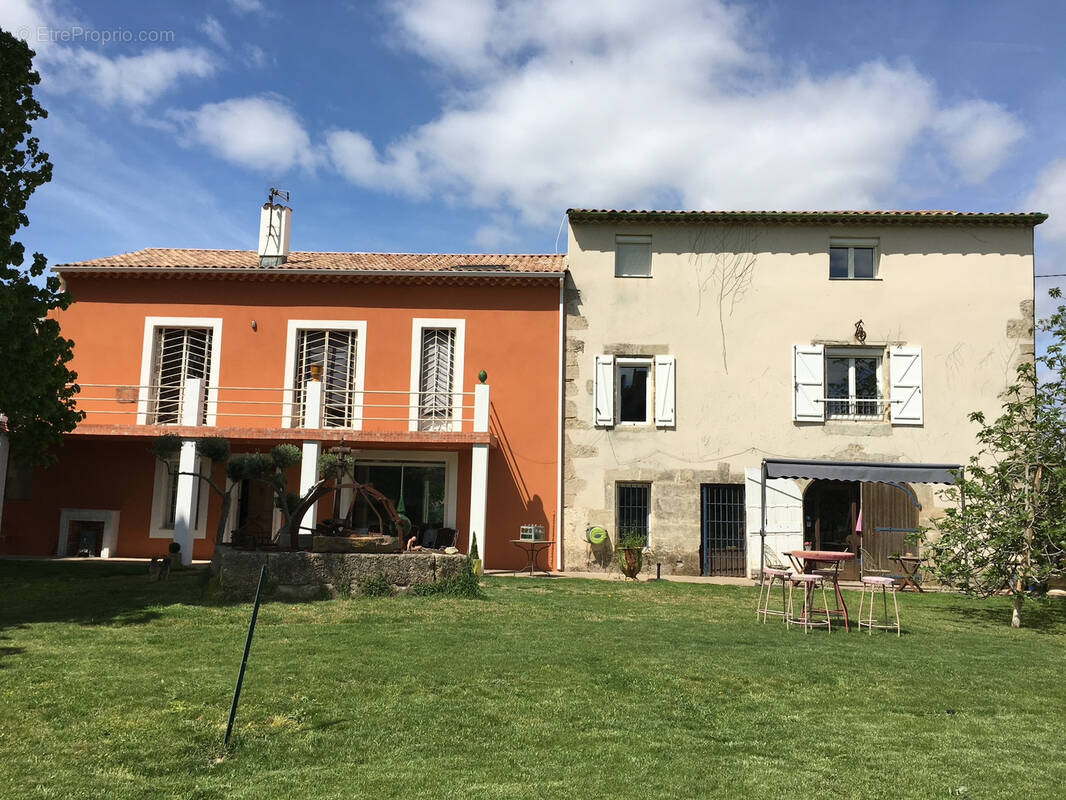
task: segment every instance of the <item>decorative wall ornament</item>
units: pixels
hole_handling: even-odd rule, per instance
[[[860,344],[864,344],[866,340],[867,336],[866,332],[863,327],[863,320],[861,319],[855,323],[855,330],[854,337]]]

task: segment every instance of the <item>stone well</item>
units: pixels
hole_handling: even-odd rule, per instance
[[[404,591],[417,583],[431,583],[457,575],[461,572],[465,556],[460,554],[419,553],[325,553],[280,551],[270,552],[234,550],[228,547],[217,547],[210,568],[219,581],[222,594],[227,600],[250,601],[254,599],[261,569],[265,565],[267,569],[267,581],[263,595],[276,598],[297,599],[359,595],[359,585],[367,579],[382,576],[395,590]]]

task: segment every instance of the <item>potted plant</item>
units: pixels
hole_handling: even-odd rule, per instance
[[[615,549],[620,570],[626,578],[635,579],[642,568],[643,552],[647,542],[646,535],[639,529],[623,527],[619,532]]]

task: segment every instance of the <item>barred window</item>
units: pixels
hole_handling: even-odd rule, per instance
[[[454,328],[425,328],[422,332],[422,342],[419,387],[419,430],[451,430],[453,415],[453,405],[456,332]]]
[[[646,547],[650,540],[650,483],[617,483],[616,488],[617,499],[616,516],[616,540],[641,538]]]
[[[311,378],[312,366],[319,365],[322,369],[322,427],[351,427],[355,416],[354,401],[358,335],[356,330],[299,330],[297,334],[294,384],[295,404],[293,418],[293,426],[300,427],[304,422],[304,407],[306,384]]]
[[[166,425],[180,423],[185,381],[191,378],[203,379],[206,390],[211,370],[212,346],[212,329],[187,327],[157,327],[154,332],[149,415],[150,424]],[[201,411],[201,425],[206,421],[207,407],[207,392],[205,391],[204,407]]]

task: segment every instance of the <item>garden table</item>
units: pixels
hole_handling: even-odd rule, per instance
[[[537,557],[541,551],[547,550],[554,544],[554,540],[511,539],[511,542],[526,554],[528,561],[529,576],[533,576]],[[523,571],[527,568],[524,566],[519,570],[515,570],[515,572]],[[551,570],[546,568],[540,571],[547,573]]]
[[[917,572],[923,560],[922,558],[913,556],[895,556],[891,559],[898,564],[900,568],[903,585],[900,587],[902,591],[908,585],[920,593],[925,593],[917,579],[918,577]]]
[[[839,584],[839,570],[842,562],[855,559],[855,554],[849,551],[798,550],[787,554],[798,572],[813,573],[817,571],[819,564],[832,564],[832,571],[824,576],[832,580],[837,600],[838,607],[834,613],[843,617],[846,631],[850,633],[847,608]]]

